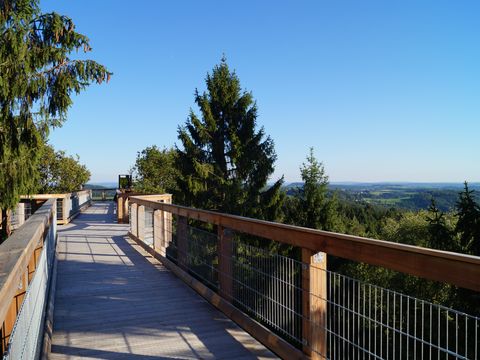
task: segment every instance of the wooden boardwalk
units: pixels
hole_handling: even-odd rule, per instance
[[[126,236],[128,226],[114,223],[113,203],[96,203],[70,224],[59,228],[58,264],[54,314],[54,328],[51,359],[232,359],[277,358],[271,352],[218,311]]]

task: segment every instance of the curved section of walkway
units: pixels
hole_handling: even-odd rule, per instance
[[[276,358],[267,349],[218,311],[126,236],[129,226],[114,223],[113,203],[95,203],[70,224],[59,228],[57,280],[54,313],[54,328],[51,359],[233,359]]]

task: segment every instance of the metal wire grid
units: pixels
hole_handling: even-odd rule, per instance
[[[478,359],[480,348],[480,318],[439,305],[354,279],[338,273],[318,268],[283,255],[247,244],[237,237],[232,243],[231,256],[224,260],[231,264],[231,270],[224,273],[219,272],[219,255],[217,249],[217,235],[189,225],[187,234],[188,250],[184,257],[188,260],[186,265],[190,273],[212,288],[219,290],[219,275],[230,277],[233,284],[233,304],[296,346],[306,346],[322,358],[333,359]],[[323,278],[327,284],[326,298],[310,292],[310,302],[324,303],[326,307],[326,322],[319,322],[319,316],[314,313],[307,319],[303,316],[302,301],[305,292],[301,287],[302,270],[314,272],[316,278]],[[173,216],[171,229],[166,228],[172,240],[167,249],[167,255],[172,261],[178,262],[180,250],[177,245],[176,216]],[[326,354],[317,346],[318,342],[306,343],[302,329],[303,321],[308,322],[314,337],[323,334]]]
[[[56,215],[58,220],[64,220],[63,217],[63,211],[64,199],[60,198],[59,197],[56,201]]]
[[[153,209],[151,208],[145,207],[144,218],[144,241],[148,246],[153,247],[154,229],[153,225],[154,225],[153,219],[154,213]]]
[[[188,250],[186,256],[188,270],[204,282],[210,287],[214,289],[218,289],[218,274],[217,235],[204,230],[189,226],[187,228],[187,242]]]
[[[44,324],[45,311],[51,276],[51,272],[55,255],[56,233],[56,219],[54,215],[50,228],[44,241],[44,245],[33,277],[26,291],[25,296],[9,339],[7,350],[4,355],[4,360],[9,359],[25,359],[29,360],[38,358],[42,339]]]
[[[302,344],[302,299],[301,278],[302,264],[294,260],[248,244],[238,238],[232,241],[232,257],[226,261],[231,262],[233,269],[234,304],[245,312],[251,315],[257,320],[271,329],[282,337],[298,346]]]
[[[313,270],[324,272],[327,282],[327,299],[313,294],[309,296],[327,304],[327,323],[324,331],[327,353],[318,355],[331,359],[342,359],[346,358],[357,359],[373,358],[384,359],[478,359],[480,342],[479,333],[480,319],[464,313],[370,284],[330,271],[315,269]],[[322,332],[321,325],[313,320],[310,324],[316,332]],[[318,348],[311,351],[319,352]]]
[[[24,220],[26,221],[32,214],[32,206],[30,202],[25,202],[24,205]]]

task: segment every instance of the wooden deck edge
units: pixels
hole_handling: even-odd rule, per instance
[[[167,258],[158,253],[152,248],[147,245],[137,237],[129,232],[127,235],[145,250],[158,260],[171,271],[210,303],[266,347],[272,351],[283,359],[310,359],[304,353],[253,319],[230,303],[198,280],[194,278]]]
[[[55,249],[55,254],[51,277],[51,280],[49,288],[47,308],[46,310],[44,326],[44,330],[42,347],[40,355],[40,359],[44,360],[48,360],[49,354],[51,353],[51,349],[53,333],[53,329],[54,307],[56,290],[57,272],[57,255],[58,257],[57,249]],[[57,241],[56,244],[57,247]]]

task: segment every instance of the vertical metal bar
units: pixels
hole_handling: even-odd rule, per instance
[[[421,347],[421,359],[423,360],[424,358],[424,334],[425,320],[424,305],[424,301],[422,301],[422,325],[421,329],[422,335],[421,333],[422,338]]]
[[[409,307],[410,302],[410,298],[408,296],[407,299],[407,340],[407,356],[409,356],[409,345],[410,341],[409,337],[410,333],[410,305]],[[414,339],[414,347],[416,343],[416,339]],[[414,320],[414,327],[416,323]]]
[[[372,321],[372,285],[368,284],[368,350],[369,352],[368,357],[370,360],[370,354],[372,351],[372,325],[371,327]]]
[[[384,310],[383,301],[383,295],[384,291],[385,290],[381,289],[380,296],[380,340],[380,357],[383,358],[383,323],[383,308]]]
[[[393,359],[395,359],[396,351],[395,341],[396,339],[395,332],[396,334],[396,295],[397,294],[393,293],[393,350],[392,348]]]
[[[326,355],[327,358],[329,354],[331,359],[332,355],[331,357],[332,349],[331,351],[332,345],[332,335],[331,331],[332,327],[332,315],[331,306],[327,311],[327,322],[326,322],[328,330],[328,344],[327,349],[328,353]],[[329,285],[327,291],[329,302],[332,298],[332,279],[331,281],[332,273],[328,272]]]
[[[373,352],[376,356],[377,352],[377,288],[375,285],[374,292],[374,334],[374,350]]]
[[[438,331],[437,337],[438,345],[438,350],[437,355],[438,353],[438,359],[440,359],[441,350],[440,352],[441,346],[441,336],[440,338],[441,331],[440,333],[441,323],[440,308],[438,308],[438,317],[437,321]]]
[[[342,357],[345,358],[345,337],[346,339],[345,332],[345,280],[342,276],[341,278],[342,286]]]
[[[337,357],[337,353],[338,333],[338,326],[339,320],[337,302],[337,282],[336,278],[337,278],[336,274],[334,274],[335,287],[334,288],[334,307],[335,307],[334,311],[337,320],[335,324],[334,343],[334,354],[335,358]]]
[[[457,356],[458,354],[458,313],[456,313],[455,324],[455,350]]]
[[[432,358],[432,347],[433,343],[432,334],[432,314],[433,313],[432,308],[432,304],[430,304],[430,323],[429,330],[430,334],[429,355],[429,359],[431,360]]]
[[[387,289],[387,295],[386,304],[387,310],[386,308],[387,317],[386,322],[388,327],[390,323],[389,320],[389,311],[390,305],[389,307],[390,301],[390,293]],[[390,336],[389,336],[391,331],[387,328],[386,350],[387,350],[386,358],[388,359],[389,357],[389,340]]]
[[[447,351],[445,353],[446,359],[448,359],[449,341],[449,332],[448,315],[449,311],[447,309],[446,311],[446,318],[445,316],[446,324],[446,349]]]
[[[478,326],[478,318],[476,318],[475,321],[475,345],[474,358],[477,359],[478,359]]]
[[[347,279],[347,309],[351,309],[350,299],[351,287],[351,283],[354,282],[350,279]],[[351,336],[350,330],[350,326],[351,320],[350,311],[347,311],[347,337],[350,341],[353,337],[354,336]],[[347,344],[347,349],[348,357],[350,357],[350,355],[352,347],[350,344]]]
[[[366,294],[365,287],[367,285],[363,285],[363,320],[362,335],[363,347],[362,345],[363,354],[362,358],[365,359],[365,336],[366,338],[365,331],[366,327],[365,322],[366,308],[365,310],[366,304],[366,297],[365,299]]]

